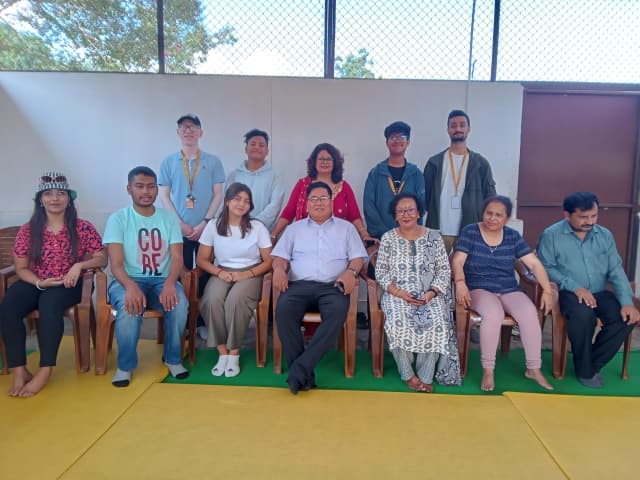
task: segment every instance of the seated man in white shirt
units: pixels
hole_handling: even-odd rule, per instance
[[[307,201],[309,217],[294,223],[287,228],[273,251],[273,286],[281,293],[276,308],[277,326],[289,372],[287,382],[292,393],[297,394],[299,390],[308,390],[315,386],[314,367],[335,342],[347,317],[349,302],[348,296],[358,284],[358,274],[367,255],[357,231],[351,223],[333,216],[332,190],[325,182],[313,182],[307,189]],[[306,349],[300,328],[305,313],[310,308],[319,309],[322,321]]]

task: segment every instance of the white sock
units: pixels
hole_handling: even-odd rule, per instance
[[[184,379],[188,377],[189,375],[189,371],[181,364],[170,364],[165,362],[165,364],[168,368],[172,376],[178,379]]]
[[[240,372],[239,361],[239,355],[228,355],[227,362],[225,370],[225,377],[229,377],[228,378],[237,376]]]
[[[221,376],[225,373],[225,369],[227,364],[227,360],[229,357],[229,355],[220,355],[218,361],[214,367],[212,368],[211,373],[214,376]]]
[[[112,384],[117,387],[125,387],[130,384],[131,376],[131,371],[124,371],[118,368],[116,372],[112,378]]]

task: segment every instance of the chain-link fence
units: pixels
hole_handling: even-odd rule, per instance
[[[323,77],[539,81],[636,82],[640,80],[640,0],[266,0],[0,0],[0,70],[68,70],[189,73]]]
[[[560,1],[538,0],[502,0],[500,16],[499,57],[497,80],[527,80],[640,83],[640,0],[566,0]]]

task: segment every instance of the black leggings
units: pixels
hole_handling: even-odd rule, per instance
[[[25,349],[26,335],[26,328],[23,320],[26,315],[35,310],[39,310],[38,330],[38,341],[40,352],[40,367],[55,366],[58,351],[64,329],[64,312],[70,307],[80,302],[82,294],[82,282],[80,278],[75,287],[69,288],[62,286],[47,288],[41,291],[33,285],[20,280],[15,283],[8,289],[0,306],[0,329],[6,347],[8,368],[12,368],[26,365],[26,353]]]

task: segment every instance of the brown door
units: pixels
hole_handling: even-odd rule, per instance
[[[533,247],[544,228],[562,218],[562,201],[566,195],[575,191],[592,191],[599,197],[601,209],[599,223],[613,231],[627,274],[633,276],[636,226],[635,213],[638,209],[638,134],[640,105],[639,96],[612,92],[557,92],[525,90],[524,98],[521,148],[518,189],[518,217],[524,220],[524,237]]]

